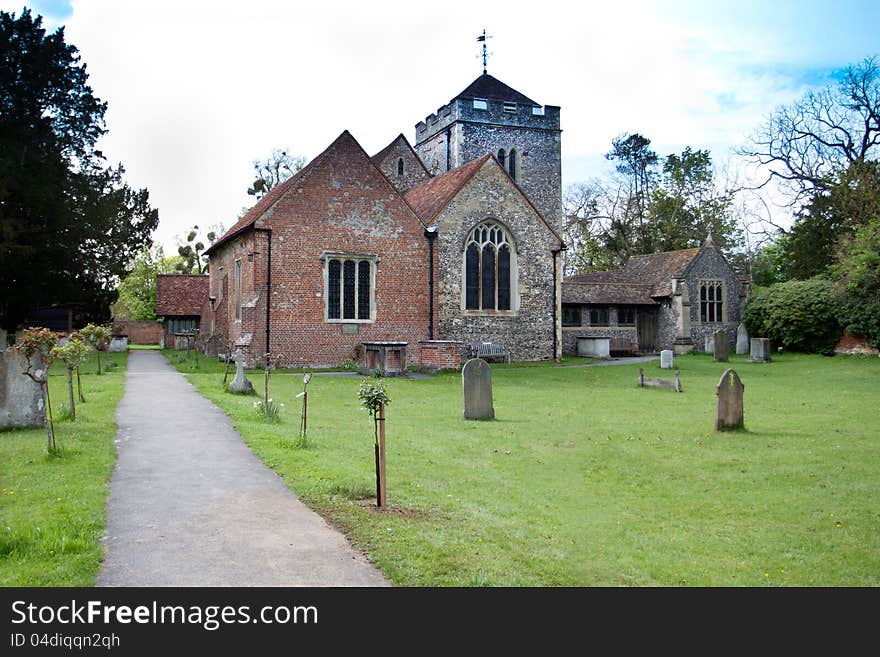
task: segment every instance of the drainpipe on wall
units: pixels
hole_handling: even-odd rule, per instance
[[[254,231],[265,232],[267,236],[267,260],[266,283],[266,326],[265,331],[266,353],[271,353],[270,344],[270,323],[271,291],[271,277],[272,255],[272,232],[271,228],[256,228],[255,226]]]
[[[438,233],[438,226],[431,226],[424,229],[424,234],[428,241],[429,251],[429,309],[428,334],[429,340],[434,340],[434,311],[433,307],[434,291],[434,267],[433,263],[434,251],[434,242]]]
[[[557,292],[558,284],[558,257],[561,252],[567,249],[563,243],[559,248],[550,250],[553,255],[553,308],[552,312],[553,324],[553,357],[556,361],[561,360],[561,353],[558,354],[559,341],[558,334],[558,316],[557,307],[559,303],[559,297]]]

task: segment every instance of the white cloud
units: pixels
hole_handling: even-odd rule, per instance
[[[131,186],[148,188],[161,217],[157,239],[168,245],[191,225],[231,224],[242,206],[253,201],[244,193],[252,178],[251,162],[279,146],[312,158],[347,128],[371,154],[402,132],[412,140],[414,124],[458,93],[481,72],[476,37],[484,27],[491,35],[489,72],[539,102],[562,106],[564,175],[566,182],[587,178],[607,166],[601,157],[617,134],[636,131],[650,137],[661,155],[690,146],[709,149],[722,161],[731,145],[741,142],[775,106],[791,101],[805,90],[804,70],[833,68],[861,59],[872,21],[835,3],[833,18],[776,8],[779,3],[578,3],[492,2],[488,3],[328,2],[319,5],[260,0],[245,2],[189,1],[73,0],[73,15],[65,21],[67,41],[79,47],[96,94],[108,102],[107,123],[110,132],[100,145],[112,162],[124,162]],[[2,8],[18,12],[20,5],[0,0]],[[825,24],[835,32],[817,35]]]

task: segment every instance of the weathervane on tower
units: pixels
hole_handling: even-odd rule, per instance
[[[477,41],[482,44],[482,52],[481,54],[483,66],[483,74],[487,74],[487,64],[488,58],[491,53],[487,53],[487,40],[493,38],[492,36],[487,36],[484,28],[482,35],[477,37]]]

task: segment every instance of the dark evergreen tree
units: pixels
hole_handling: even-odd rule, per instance
[[[150,207],[147,190],[134,191],[123,182],[123,166],[108,167],[95,142],[105,133],[104,115],[106,104],[94,96],[76,47],[65,43],[63,27],[47,35],[40,18],[24,8],[20,16],[0,11],[0,290],[0,325],[14,329],[32,308],[64,303],[75,305],[84,320],[105,321],[115,295],[114,286],[133,256],[151,242],[150,236],[158,222],[158,212]]]

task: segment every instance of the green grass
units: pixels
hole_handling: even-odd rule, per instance
[[[309,386],[309,449],[292,447],[299,426],[301,377],[281,374],[272,375],[272,398],[285,404],[280,425],[259,422],[251,398],[223,393],[218,374],[190,374],[188,379],[229,414],[249,445],[302,499],[342,529],[396,585],[623,585],[878,586],[880,582],[880,434],[877,419],[880,360],[781,354],[771,364],[749,364],[740,356],[731,359],[745,386],[745,432],[714,432],[715,386],[726,366],[701,355],[676,358],[685,393],[636,387],[638,366],[493,368],[496,421],[471,423],[462,419],[460,375],[451,372],[428,380],[387,380],[391,402],[387,409],[389,503],[397,512],[377,513],[366,499],[375,494],[371,420],[356,400],[359,378],[315,376]],[[672,377],[655,362],[644,365],[647,375]],[[263,373],[255,371],[253,383],[260,389]]]
[[[12,430],[0,433],[0,586],[93,586],[103,558],[100,541],[105,527],[107,487],[116,457],[114,412],[123,392],[127,353],[102,354],[102,365],[116,364],[97,377],[95,355],[81,369],[85,403],[76,403],[77,421],[58,421],[62,404],[67,405],[67,383],[63,365],[55,362],[50,371],[50,396],[56,421],[55,426],[58,455],[47,455],[47,438],[45,429]]]

